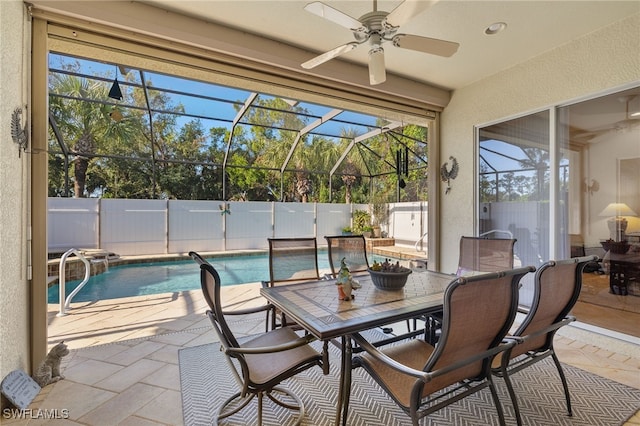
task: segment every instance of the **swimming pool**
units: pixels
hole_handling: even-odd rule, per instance
[[[73,298],[72,302],[83,302],[126,297],[178,292],[183,291],[200,289],[200,270],[198,266],[192,259],[179,261],[142,263],[110,267],[108,272],[91,277],[86,285]],[[255,255],[212,257],[207,259],[217,270],[224,286],[257,282],[269,279],[268,254],[257,254]],[[53,285],[48,290],[48,303],[59,304],[59,285]],[[319,253],[318,260],[318,266],[321,274],[330,270],[327,256]],[[81,280],[75,280],[66,282],[65,291],[67,296],[78,286]],[[382,261],[383,257],[374,255],[368,257],[371,262],[375,260]]]

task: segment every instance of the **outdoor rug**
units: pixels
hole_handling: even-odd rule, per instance
[[[567,365],[563,365],[571,391],[573,417],[568,417],[561,383],[552,361],[548,358],[512,376],[522,415],[524,425],[590,425],[610,426],[623,424],[640,407],[640,390],[632,388]],[[188,426],[214,425],[219,405],[238,389],[223,353],[219,351],[219,344],[215,343],[179,350],[179,361],[184,423]],[[289,389],[304,400],[306,413],[302,424],[311,426],[334,425],[341,353],[330,344],[330,375],[324,376],[319,368],[313,368],[283,383]],[[356,369],[353,373],[350,409],[347,424],[352,426],[409,425],[410,420],[364,371]],[[498,417],[488,388],[426,417],[420,424],[433,426],[440,425],[499,425]],[[292,425],[298,417],[265,399],[263,417],[264,425]],[[248,407],[221,423],[230,425],[255,425],[257,404],[254,399]],[[508,426],[516,424],[512,406],[502,379],[495,378]]]

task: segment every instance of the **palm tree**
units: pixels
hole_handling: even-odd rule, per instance
[[[304,171],[302,163],[296,167],[296,190],[301,199],[301,202],[305,203],[308,202],[308,196],[311,191],[311,182],[308,178],[308,174]]]
[[[73,159],[74,167],[74,194],[76,198],[84,197],[89,165],[98,148],[110,140],[132,140],[134,134],[139,134],[140,128],[137,120],[122,118],[116,121],[110,117],[115,108],[103,102],[107,97],[107,86],[104,82],[65,74],[52,73],[50,81],[50,94],[63,96],[50,96],[50,112],[55,119],[61,131],[64,141],[75,155]]]
[[[352,195],[351,191],[352,187],[356,180],[359,173],[355,165],[349,160],[343,170],[342,180],[345,186],[345,203],[350,204],[352,201]]]

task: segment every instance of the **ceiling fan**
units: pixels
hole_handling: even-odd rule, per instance
[[[589,141],[601,135],[614,131],[620,132],[632,129],[640,125],[640,94],[635,95],[620,96],[617,101],[627,104],[624,113],[624,119],[615,122],[611,124],[587,130],[577,131],[573,135],[574,138]]]
[[[351,30],[356,41],[350,42],[337,47],[305,62],[301,66],[306,69],[310,69],[330,60],[353,50],[359,46],[366,43],[370,46],[369,55],[369,69],[370,85],[382,84],[386,79],[383,43],[390,41],[396,47],[413,50],[445,57],[449,57],[457,51],[459,44],[454,42],[414,35],[398,33],[399,27],[407,22],[412,18],[435,4],[439,0],[405,0],[391,12],[377,11],[377,0],[373,0],[373,11],[362,16],[357,20],[346,14],[319,1],[307,4],[304,9],[309,12]]]

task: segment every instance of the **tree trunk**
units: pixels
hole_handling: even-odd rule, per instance
[[[75,160],[74,165],[74,173],[75,179],[74,186],[75,198],[84,198],[84,191],[86,183],[86,177],[88,166],[89,159],[80,157]]]

